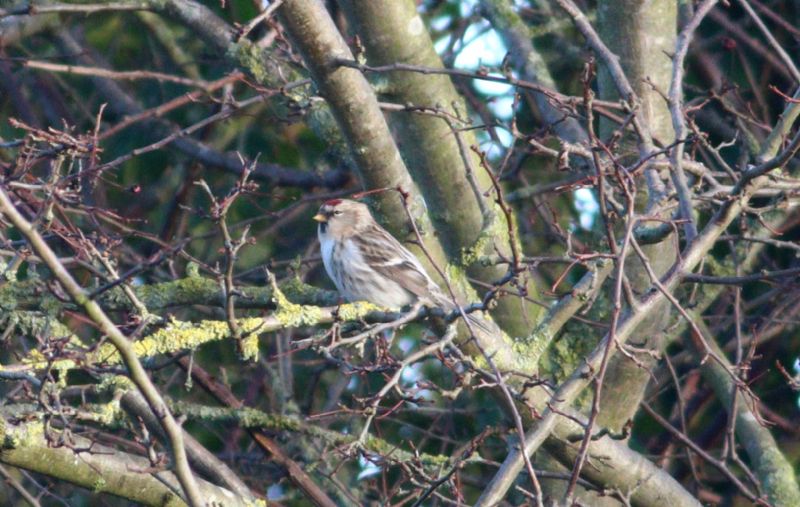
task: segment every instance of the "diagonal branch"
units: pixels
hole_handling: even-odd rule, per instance
[[[684,229],[687,242],[691,242],[697,236],[697,228],[693,214],[692,198],[683,167],[684,141],[688,132],[683,111],[683,91],[684,61],[691,41],[695,32],[706,15],[716,4],[718,0],[705,0],[699,7],[691,20],[679,35],[675,54],[673,58],[673,69],[669,92],[669,104],[675,136],[677,142],[670,155],[672,166],[672,181],[675,186],[679,202],[680,216],[684,221]]]
[[[20,232],[62,285],[75,303],[82,307],[85,312],[96,324],[118,351],[128,371],[131,378],[147,401],[150,408],[158,418],[165,432],[168,436],[176,473],[190,506],[203,506],[203,498],[198,489],[197,483],[189,467],[183,442],[182,430],[170,413],[157,389],[148,376],[133,349],[133,345],[114,324],[96,301],[88,298],[86,293],[59,261],[57,256],[34,227],[16,209],[5,189],[0,187],[0,211]]]
[[[107,493],[145,506],[186,505],[174,492],[180,489],[180,483],[172,473],[163,471],[150,472],[151,464],[148,459],[104,446],[78,435],[71,435],[74,447],[50,447],[43,435],[40,422],[30,422],[13,425],[5,420],[0,420],[4,444],[0,456],[0,462],[22,469],[28,470],[72,483],[97,493]],[[253,502],[201,479],[197,484],[198,493],[202,499],[198,505],[222,505],[233,507],[253,506]]]
[[[557,390],[551,398],[540,420],[535,423],[533,430],[529,432],[522,450],[515,449],[509,453],[501,468],[484,491],[476,505],[481,506],[493,505],[504,497],[524,465],[523,452],[530,455],[536,451],[550,434],[556,425],[560,410],[569,406],[583,389],[591,382],[602,363],[611,337],[607,334],[585,361]],[[672,291],[680,282],[684,274],[690,273],[706,255],[719,237],[746,206],[753,194],[768,181],[765,177],[752,178],[742,178],[732,195],[710,220],[703,231],[692,244],[662,283],[666,291]],[[632,336],[638,325],[666,299],[662,291],[651,291],[638,301],[634,311],[627,313],[621,320],[615,335],[617,346],[611,349],[612,354]]]

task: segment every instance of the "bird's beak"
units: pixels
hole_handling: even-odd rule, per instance
[[[321,213],[317,213],[313,218],[313,220],[318,221],[316,222],[324,223],[328,221],[328,217]]]

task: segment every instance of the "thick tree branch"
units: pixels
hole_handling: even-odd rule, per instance
[[[161,507],[165,505],[187,505],[175,491],[180,491],[181,484],[174,474],[164,471],[151,472],[151,464],[148,459],[118,451],[96,443],[82,436],[71,435],[74,449],[67,447],[50,447],[43,436],[40,422],[13,424],[5,420],[2,423],[2,435],[5,443],[0,451],[0,462],[5,464],[39,473],[83,487],[96,493],[105,493],[117,496],[142,505]],[[198,505],[222,505],[234,507],[250,507],[260,502],[248,501],[230,491],[201,480],[195,485],[202,500]]]
[[[450,258],[450,274],[455,278],[459,263],[468,275],[490,285],[507,275],[502,268],[475,264],[470,259],[483,254],[492,254],[497,250],[509,255],[511,236],[518,234],[515,225],[507,223],[502,211],[483,194],[493,188],[492,181],[472,147],[477,146],[463,101],[446,75],[425,75],[414,72],[397,72],[388,75],[387,96],[400,103],[436,113],[432,115],[401,112],[389,116],[396,129],[409,169],[424,195],[432,220]],[[365,46],[369,60],[373,65],[408,64],[436,68],[444,67],[412,0],[373,0],[364,3],[347,0],[341,3]],[[537,321],[542,310],[539,306],[514,296],[498,297],[497,306],[491,313],[510,336],[523,336],[529,328],[529,323]],[[521,279],[528,294],[537,295],[540,291],[533,279]]]
[[[512,63],[524,79],[551,89],[558,89],[543,56],[535,45],[532,31],[525,23],[514,9],[510,0],[481,0],[481,6],[484,13],[501,36],[509,49]],[[588,143],[588,136],[578,121],[564,108],[558,107],[558,103],[544,93],[532,92],[535,103],[546,124],[556,132],[560,140],[576,144]]]
[[[728,415],[736,419],[735,429],[737,438],[745,450],[759,479],[771,503],[776,506],[800,505],[800,488],[792,465],[787,459],[763,421],[758,417],[754,399],[744,394],[741,389],[736,387],[730,372],[735,371],[735,367],[729,362],[724,353],[715,340],[708,340],[707,345],[711,347],[711,351],[718,360],[703,361],[708,351],[698,349],[694,340],[687,340],[701,366],[701,372],[711,385],[721,405],[730,411],[730,407],[735,407],[735,413]],[[714,335],[701,318],[695,318],[695,322],[705,336],[710,337]]]

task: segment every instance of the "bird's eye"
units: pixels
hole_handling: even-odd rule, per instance
[[[334,213],[334,215],[341,215],[342,213],[342,211],[340,210],[335,210]]]

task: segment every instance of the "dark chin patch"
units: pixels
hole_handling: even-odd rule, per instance
[[[319,231],[324,234],[325,233],[326,233],[328,226],[328,224],[324,222],[320,222],[322,223],[319,223]]]

